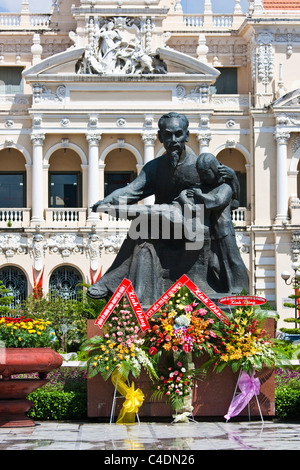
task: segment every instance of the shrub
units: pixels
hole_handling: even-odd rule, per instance
[[[87,414],[87,400],[86,393],[81,391],[71,391],[49,390],[41,388],[28,395],[28,399],[32,401],[34,405],[26,415],[36,420],[68,420],[85,418]]]
[[[276,417],[283,419],[291,418],[294,419],[300,419],[300,388],[293,388],[289,386],[281,386],[275,390],[276,415]]]
[[[87,377],[86,370],[82,368],[75,368],[64,367],[48,373],[48,383],[43,387],[29,394],[28,398],[35,404],[26,415],[33,419],[42,421],[47,420],[61,420],[84,419],[87,415],[87,388],[86,383]]]

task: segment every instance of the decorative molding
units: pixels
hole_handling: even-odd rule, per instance
[[[66,89],[65,85],[60,85],[57,87],[55,92],[54,93],[51,89],[45,88],[47,87],[41,84],[37,83],[33,85],[33,100],[34,104],[46,103],[48,104],[52,102],[56,103],[58,102],[62,102],[65,100],[66,96]]]

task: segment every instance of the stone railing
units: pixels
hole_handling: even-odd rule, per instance
[[[202,33],[204,29],[233,29],[237,29],[242,23],[246,15],[240,14],[215,14],[209,15],[201,14],[197,15],[189,14],[183,14],[183,24],[185,29],[190,30],[194,30],[201,29]]]
[[[86,218],[87,210],[84,208],[48,208],[45,210],[46,220],[46,225],[50,227],[82,227],[86,225]]]
[[[234,226],[239,227],[243,227],[249,224],[250,222],[250,211],[245,207],[240,207],[232,211],[232,219]]]
[[[27,13],[0,13],[0,29],[5,30],[20,30],[24,29],[28,30],[32,30],[49,29],[50,25],[51,14]]]
[[[106,229],[111,230],[116,230],[120,231],[127,230],[129,227],[131,222],[127,219],[123,218],[118,218],[114,217],[111,215],[103,213],[101,213],[100,218],[101,222],[100,222],[102,227]]]
[[[14,228],[28,227],[30,224],[30,215],[31,209],[27,208],[0,208],[0,228],[5,228],[9,227]]]

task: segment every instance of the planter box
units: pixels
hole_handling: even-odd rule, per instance
[[[238,377],[238,373],[233,374],[229,367],[223,370],[219,375],[210,371],[204,381],[197,381],[198,388],[194,388],[193,396],[194,417],[221,417],[225,415],[232,400]],[[104,381],[100,374],[88,380],[88,416],[95,418],[106,418],[110,417],[114,388],[110,380]],[[172,417],[173,411],[169,405],[166,405],[164,401],[151,401],[150,397],[152,393],[151,387],[152,383],[145,371],[143,371],[138,379],[134,380],[135,386],[143,391],[145,398],[143,405],[138,412],[141,418],[148,418]],[[266,368],[256,375],[260,379],[261,387],[259,401],[263,416],[275,417],[275,374],[273,370]],[[87,325],[87,334],[88,338],[98,335],[101,335],[101,331],[94,320],[88,320]],[[254,398],[250,404],[251,416],[260,416],[258,407]],[[273,336],[274,330],[274,320],[270,318],[267,322],[266,328]],[[199,367],[208,358],[203,357],[195,359],[195,368]],[[124,400],[120,398],[117,402],[115,416],[117,416]],[[248,416],[247,406],[239,416]]]

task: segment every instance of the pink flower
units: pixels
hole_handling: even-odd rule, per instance
[[[166,335],[165,340],[167,341],[171,341],[171,339],[172,339],[170,335]]]
[[[214,338],[215,338],[218,336],[214,333],[216,332],[210,331],[210,336]]]
[[[181,367],[182,365],[183,364],[179,361],[180,362],[177,362],[178,367]]]
[[[185,311],[188,312],[192,312],[193,308],[192,305],[188,305],[186,306],[185,307]]]
[[[183,345],[183,350],[187,353],[191,351],[191,347],[190,344],[186,343]]]
[[[207,312],[206,309],[202,308],[201,307],[198,311],[200,316],[202,316],[206,315]]]
[[[172,346],[172,350],[175,352],[179,351],[178,350],[178,347],[176,346]]]

